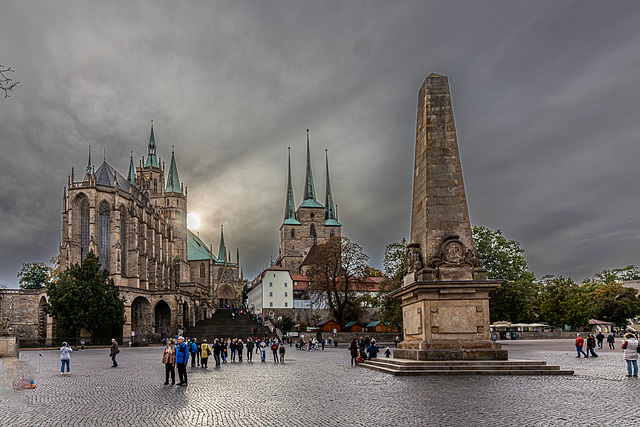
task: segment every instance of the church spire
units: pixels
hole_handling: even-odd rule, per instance
[[[175,155],[172,147],[172,155],[169,172],[168,171],[167,182],[165,192],[170,193],[168,192],[181,193],[181,187],[176,164],[175,159]]]
[[[305,186],[305,190],[304,197],[303,201],[310,200],[315,201],[315,192],[312,174],[310,155],[309,133],[309,129],[307,129],[307,160],[306,167]]]
[[[218,260],[223,262],[226,264],[227,260],[226,247],[225,247],[223,231],[223,225],[221,225],[221,236],[220,245],[219,249]]]
[[[132,184],[135,180],[135,168],[133,162],[133,151],[131,151],[130,166],[129,164],[128,178],[127,176],[128,181],[132,182]]]
[[[296,219],[294,197],[291,175],[290,147],[289,146],[288,173],[288,180],[286,201],[285,205],[285,209],[284,224],[291,225],[300,225],[300,222]]]
[[[156,146],[153,127],[153,119],[151,122],[151,128],[148,146],[148,155],[145,163],[145,167],[154,167],[158,168],[159,166],[158,159],[156,155]]]
[[[339,226],[340,224],[337,220],[337,216],[334,210],[334,205],[331,190],[329,173],[328,158],[328,150],[325,150],[326,156],[326,180],[325,203],[325,225],[335,225]]]
[[[86,168],[86,172],[83,180],[86,181],[90,181],[93,173],[92,169],[93,169],[91,161],[91,145],[89,145],[89,150],[88,163]]]

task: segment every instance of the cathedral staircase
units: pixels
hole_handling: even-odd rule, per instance
[[[230,310],[224,309],[218,309],[211,319],[202,320],[198,321],[195,326],[187,330],[186,336],[191,338],[195,337],[199,341],[206,339],[210,344],[216,338],[240,338],[244,340],[251,335],[252,328],[257,328],[257,337],[264,337],[266,332],[270,337],[272,334],[268,328],[261,326],[259,322],[251,320],[250,315],[246,314],[241,315],[237,313],[234,319]]]
[[[397,376],[453,375],[573,375],[573,370],[562,370],[557,366],[546,365],[545,361],[515,360],[481,361],[418,361],[388,358],[377,358],[360,363],[360,366]]]

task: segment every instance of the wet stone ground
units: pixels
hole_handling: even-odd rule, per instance
[[[359,367],[349,367],[349,352],[344,347],[310,352],[287,348],[285,364],[274,364],[269,352],[265,364],[255,354],[253,363],[228,363],[219,368],[189,368],[189,385],[185,387],[164,385],[164,366],[160,363],[162,347],[123,349],[118,356],[119,368],[112,368],[107,348],[72,353],[71,376],[59,375],[59,355],[57,351],[42,351],[42,359],[33,351],[23,352],[17,364],[6,361],[0,369],[3,374],[0,383],[0,424],[15,426],[137,426],[177,425],[200,426],[344,426],[349,425],[404,426],[517,426],[602,425],[639,426],[640,380],[626,377],[626,368],[620,351],[602,350],[598,358],[576,359],[571,339],[550,344],[528,341],[509,343],[510,358],[545,360],[551,364],[575,370],[575,376],[541,376],[396,377]],[[14,391],[10,386],[16,371],[34,376],[36,390]]]

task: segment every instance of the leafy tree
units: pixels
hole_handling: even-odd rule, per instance
[[[366,277],[383,277],[384,273],[380,270],[374,267],[368,266],[368,265],[364,267],[363,275]]]
[[[120,298],[119,293],[107,270],[101,270],[97,257],[91,251],[80,264],[74,264],[60,274],[59,280],[50,284],[47,290],[49,301],[44,307],[46,312],[56,318],[59,324],[63,329],[76,331],[83,327],[92,332],[107,325],[121,326],[125,322],[124,309],[124,297]]]
[[[38,289],[46,287],[52,275],[52,269],[43,262],[32,262],[30,263],[23,263],[21,270],[19,271],[17,275],[20,284],[20,288],[25,289]]]
[[[288,316],[284,316],[281,321],[280,326],[283,332],[284,331],[289,331],[293,329],[295,325],[295,324],[294,320],[290,317]]]
[[[637,296],[638,292],[634,289],[625,287],[622,284],[611,281],[607,283],[595,286],[592,292],[594,305],[594,317],[600,320],[610,321],[624,328],[627,323],[627,319],[637,316],[640,312],[640,301]]]
[[[586,325],[589,319],[593,317],[593,298],[591,286],[576,284],[572,278],[558,277],[549,276],[544,278],[540,288],[541,292],[539,300],[541,320],[548,322],[551,326],[561,327],[565,325],[569,325],[575,330]]]
[[[640,272],[637,266],[633,265],[630,265],[624,268],[618,268],[610,270],[603,270],[595,274],[595,280],[592,282],[606,284],[612,282],[623,281],[636,280],[640,280]]]
[[[398,289],[403,285],[404,277],[406,274],[406,263],[407,241],[403,238],[401,241],[392,243],[386,246],[384,259],[385,279],[381,282],[376,299],[381,312],[381,320],[392,325],[399,325],[402,321],[402,307],[400,299],[392,297],[390,293]]]
[[[473,236],[478,258],[482,260],[490,279],[501,279],[506,281],[502,286],[493,290],[490,294],[490,309],[491,321],[502,320],[514,322],[528,322],[536,320],[535,306],[538,290],[533,273],[528,271],[528,264],[524,256],[524,252],[518,241],[506,239],[500,230],[491,230],[485,227],[478,226],[473,228]]]
[[[358,295],[354,288],[354,284],[361,279],[364,273],[368,257],[363,251],[361,247],[346,237],[336,236],[325,243],[317,246],[316,264],[312,266],[308,274],[311,278],[310,288],[316,299],[327,304],[331,313],[338,323],[345,324],[347,320],[359,317],[361,310]]]

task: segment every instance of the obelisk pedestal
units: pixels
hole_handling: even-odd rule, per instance
[[[419,90],[411,231],[411,240],[407,253],[407,275],[403,286],[392,294],[402,300],[404,340],[393,353],[395,358],[418,360],[507,360],[508,353],[490,339],[489,292],[502,284],[502,281],[488,280],[486,271],[476,257],[469,217],[448,80],[446,76],[430,73]]]

